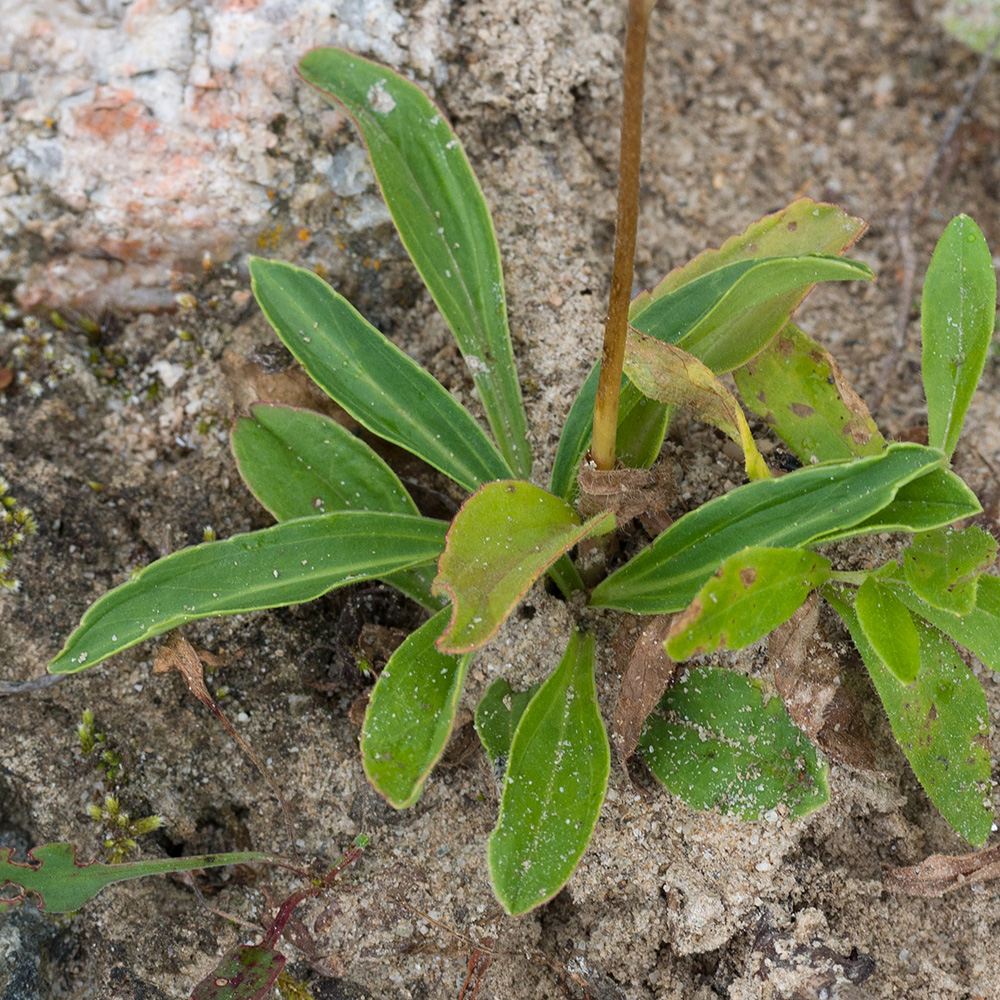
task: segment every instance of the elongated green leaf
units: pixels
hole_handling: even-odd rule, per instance
[[[452,331],[467,362],[502,453],[514,472],[527,477],[532,467],[526,423],[509,336],[500,256],[488,207],[459,140],[439,110],[420,89],[391,70],[338,48],[312,50],[298,65],[302,77],[346,110],[361,132],[393,221],[407,250]]]
[[[676,408],[663,404],[640,393],[630,381],[626,380],[626,390],[620,399],[619,418],[616,440],[617,461],[625,468],[650,468],[656,461],[661,451],[666,433]],[[623,413],[621,406],[622,401],[630,407]],[[630,399],[632,395],[638,396],[633,406]]]
[[[280,405],[256,404],[251,409],[252,417],[237,419],[233,429],[231,442],[241,476],[259,501],[279,520],[288,520],[336,510],[363,510],[418,514],[418,509],[394,472],[365,442],[332,419],[313,411]]]
[[[20,887],[22,891],[16,895],[0,897],[0,914],[10,910],[25,900],[27,892],[37,894],[40,900],[39,908],[49,913],[69,913],[77,910],[109,884],[151,875],[249,863],[284,863],[279,857],[265,852],[248,851],[175,858],[161,858],[109,865],[98,862],[79,862],[76,857],[76,847],[68,843],[51,843],[29,850],[25,863],[12,861],[13,848],[0,846],[0,889],[7,883]]]
[[[960,530],[948,528],[918,533],[903,554],[903,566],[905,578],[916,595],[933,606],[958,615],[966,614],[975,607],[977,587],[980,577],[994,562],[997,552],[997,542],[989,533],[978,527],[973,526]]]
[[[269,528],[184,549],[153,563],[94,603],[48,669],[54,673],[69,673],[89,667],[114,654],[185,623],[202,618],[304,603],[347,583],[373,578],[429,561],[443,547],[447,524],[410,514],[340,511],[286,522]]]
[[[920,621],[916,622],[920,638],[920,666],[914,682],[906,685],[886,666],[866,638],[847,592],[827,585],[823,593],[844,620],[867,667],[887,713],[893,733],[926,793],[954,830],[977,847],[985,843],[991,831],[993,812],[990,789],[990,762],[987,703],[982,689],[944,635]]]
[[[353,509],[419,514],[416,506],[394,472],[368,445],[337,422],[316,412],[282,405],[256,404],[251,408],[252,416],[236,420],[230,440],[240,474],[257,499],[280,521],[320,514],[328,511]],[[429,592],[436,566],[425,566],[390,574],[385,580],[428,608],[439,609],[442,603]]]
[[[536,684],[523,691],[515,692],[505,678],[498,678],[489,687],[476,708],[474,722],[477,733],[492,765],[502,773],[505,769],[515,731],[521,717],[540,685]]]
[[[867,265],[833,255],[809,254],[803,256],[759,259],[749,268],[745,262],[729,265],[723,271],[735,278],[720,298],[708,299],[705,311],[686,330],[679,322],[673,301],[675,297],[689,297],[704,284],[706,296],[718,296],[719,290],[713,274],[706,275],[670,294],[655,299],[631,320],[634,328],[657,339],[672,343],[695,356],[716,373],[729,371],[745,363],[761,350],[786,322],[791,311],[818,281],[874,280],[874,274]]]
[[[594,679],[594,638],[574,633],[559,665],[527,706],[515,731],[502,792],[498,821],[489,841],[489,863],[495,894],[508,913],[516,915],[529,911],[553,897],[570,878],[591,837],[605,794],[610,768],[610,747],[598,707]]]
[[[800,199],[781,211],[751,224],[744,232],[727,240],[719,249],[708,250],[666,276],[651,293],[641,293],[632,303],[629,320],[637,329],[677,344],[718,372],[740,355],[747,361],[777,333],[812,286],[807,284],[749,306],[756,294],[746,280],[748,272],[763,260],[818,255],[840,255],[863,233],[866,224],[833,206]],[[651,316],[663,321],[662,336],[640,317],[651,308],[656,310]],[[674,300],[671,308],[658,302],[670,295]],[[683,287],[698,281],[698,288],[683,293]],[[690,334],[699,344],[681,342]],[[696,325],[703,321],[707,324],[696,335]],[[681,327],[670,318],[675,314],[680,318]],[[713,326],[718,334],[707,336]],[[726,356],[712,357],[712,352]]]
[[[753,223],[742,233],[729,238],[717,249],[705,250],[690,261],[666,275],[652,291],[640,293],[630,306],[630,321],[649,307],[652,303],[700,277],[737,262],[779,257],[812,254],[841,254],[857,240],[867,227],[865,221],[850,216],[837,206],[803,198],[795,201],[785,208]]]
[[[263,312],[290,351],[300,361],[317,384],[360,423],[374,433],[414,453],[470,491],[482,483],[511,475],[508,465],[470,414],[430,375],[368,323],[351,305],[314,273],[291,265],[252,257],[250,264],[253,291]]]
[[[697,418],[720,429],[743,449],[747,474],[750,479],[769,478],[770,473],[755,443],[743,411],[733,395],[701,361],[677,347],[630,329],[626,342],[624,370],[630,381],[645,395],[662,402],[686,408]]]
[[[763,350],[732,373],[746,405],[765,420],[804,463],[879,454],[885,443],[863,401],[855,392],[830,354],[792,322],[788,322]]]
[[[802,546],[839,528],[845,532],[889,503],[903,484],[945,462],[939,451],[908,443],[895,443],[880,455],[800,469],[779,479],[756,481],[715,499],[686,514],[660,535],[653,544],[598,585],[592,593],[591,604],[647,614],[655,614],[683,610],[725,559],[750,545],[783,548]]]
[[[855,611],[860,626],[868,642],[878,658],[902,684],[909,684],[916,678],[920,663],[920,635],[909,611],[896,595],[892,586],[870,577],[860,586],[855,599]]]
[[[562,555],[588,535],[605,532],[614,527],[614,515],[600,514],[582,524],[573,508],[560,498],[525,481],[511,480],[486,484],[465,502],[450,526],[434,586],[435,593],[447,593],[453,604],[453,617],[437,648],[450,653],[468,652],[487,643],[537,578]]]
[[[751,547],[729,557],[701,589],[684,613],[674,620],[665,646],[667,653],[676,663],[720,649],[739,649],[761,638],[790,618],[813,590],[829,579],[830,561],[814,552],[798,549]]]
[[[926,276],[921,303],[922,359],[923,380],[928,406],[929,443],[951,455],[958,440],[968,407],[982,373],[994,327],[997,299],[996,277],[989,249],[982,233],[971,218],[961,214],[951,221],[937,244]]]
[[[570,502],[574,500],[577,489],[577,478],[579,465],[590,444],[592,434],[593,416],[600,366],[599,362],[594,365],[574,399],[564,423],[553,464],[550,480],[550,489],[552,493]],[[624,375],[621,381],[622,391],[628,383]],[[621,415],[621,399],[618,410]]]
[[[361,736],[362,763],[366,774],[376,789],[397,809],[407,808],[419,798],[428,775],[444,751],[454,723],[459,698],[473,654],[453,656],[440,653],[435,645],[450,620],[450,609],[445,608],[409,636],[393,653],[378,679],[369,701]]]
[[[974,654],[987,666],[1000,673],[1000,578],[984,575],[979,582],[974,610],[960,616],[932,606],[921,600],[906,586],[898,587],[897,594],[904,604]]]
[[[893,500],[878,512],[851,528],[836,529],[815,540],[817,545],[863,534],[887,532],[912,532],[942,527],[964,518],[980,513],[982,509],[976,496],[959,477],[948,469],[935,469],[901,486]]]
[[[800,818],[825,805],[829,798],[828,767],[814,745],[793,725],[777,695],[764,702],[762,684],[727,670],[700,667],[666,690],[659,712],[650,716],[638,744],[650,769],[665,787],[695,809],[717,808],[749,820],[758,819],[766,812],[784,803],[792,818]]]

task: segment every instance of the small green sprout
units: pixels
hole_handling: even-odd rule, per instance
[[[91,804],[87,808],[88,816],[101,827],[107,863],[118,864],[124,861],[137,847],[136,838],[149,834],[162,827],[164,821],[162,816],[153,815],[137,820],[131,819],[130,815],[122,809],[118,798],[110,793],[105,795],[102,805]]]
[[[521,914],[553,897],[571,877],[599,819],[610,771],[610,745],[597,696],[594,609],[675,618],[658,652],[677,661],[755,642],[788,621],[818,591],[841,616],[866,664],[897,739],[931,799],[955,830],[978,846],[992,824],[986,698],[950,639],[1000,670],[1000,580],[987,574],[997,547],[986,533],[954,526],[982,508],[950,466],[969,403],[981,375],[995,321],[996,288],[989,251],[973,220],[960,215],[948,226],[933,256],[922,296],[923,377],[928,403],[929,444],[887,442],[829,354],[790,318],[818,281],[872,281],[871,269],[844,256],[866,226],[837,207],[800,199],[668,274],[654,289],[609,309],[627,322],[584,383],[567,416],[546,490],[533,482],[527,418],[513,361],[498,246],[486,202],[453,128],[419,87],[385,67],[339,49],[316,49],[298,67],[303,78],[350,116],[361,133],[403,244],[457,340],[491,433],[436,380],[382,335],[316,272],[259,257],[249,262],[253,294],[274,331],[319,386],[367,431],[418,456],[470,495],[450,524],[423,516],[396,473],[360,438],[318,412],[259,402],[234,425],[232,444],[242,478],[278,523],[265,529],[181,550],[151,564],[94,604],[50,665],[52,672],[75,672],[192,620],[302,603],[361,580],[382,579],[423,605],[430,617],[394,651],[372,691],[360,739],[363,767],[372,783],[396,809],[416,803],[451,734],[471,663],[535,583],[546,575],[578,617],[549,676],[531,693],[491,687],[476,712],[476,725],[501,784],[498,820],[488,845],[495,894],[510,914]],[[778,808],[800,818],[828,800],[828,764],[767,686],[710,664],[664,680],[644,707],[639,748],[655,776],[683,801],[755,820]],[[623,491],[600,492],[599,476],[653,467],[678,407],[721,430],[742,448],[749,482],[679,515],[639,553],[588,588],[573,555],[648,510]],[[883,531],[914,536],[902,560],[864,571],[841,569],[817,547]],[[752,435],[743,407],[754,410],[803,465],[787,475],[773,476]],[[651,2],[634,0],[632,16],[648,18]],[[731,372],[743,404],[718,376]],[[635,95],[635,64],[626,71]]]
[[[37,524],[31,510],[17,501],[10,493],[10,484],[0,475],[0,591],[6,590],[16,594],[20,589],[20,581],[7,573],[15,549],[23,544],[29,536],[37,532]]]

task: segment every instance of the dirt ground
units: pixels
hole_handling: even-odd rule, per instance
[[[494,778],[466,723],[415,808],[397,814],[365,784],[350,707],[367,690],[353,666],[360,624],[404,622],[412,612],[380,591],[364,587],[291,609],[194,623],[183,634],[223,659],[209,678],[224,710],[265,761],[289,801],[298,853],[331,861],[362,831],[372,845],[325,896],[302,905],[286,950],[290,976],[318,1000],[456,1000],[471,972],[480,999],[795,1000],[999,1000],[1000,882],[923,900],[886,893],[881,868],[969,850],[930,807],[900,754],[886,751],[875,773],[831,765],[832,804],[800,823],[775,815],[754,824],[690,810],[645,779],[616,771],[591,847],[567,888],[550,904],[518,920],[503,917],[488,884],[484,848],[497,813]],[[0,598],[0,846],[74,842],[84,857],[103,857],[103,830],[86,812],[114,785],[80,750],[77,728],[87,707],[122,763],[116,793],[131,816],[163,815],[163,829],[138,839],[142,857],[243,849],[291,851],[276,798],[215,719],[189,696],[179,675],[152,675],[153,641],[53,686],[20,692],[15,682],[38,678],[91,601],[149,561],[201,539],[209,525],[220,538],[270,523],[239,479],[227,440],[232,407],[259,391],[289,393],[301,384],[268,378],[288,366],[248,293],[247,252],[321,265],[361,311],[468,403],[471,390],[444,327],[384,218],[348,227],[343,219],[374,191],[369,179],[359,194],[281,200],[266,230],[236,246],[230,263],[175,271],[171,310],[136,314],[110,300],[92,317],[66,308],[57,293],[26,315],[30,276],[61,252],[36,231],[8,232],[0,363],[16,376],[0,393],[0,473],[37,518],[39,530],[14,555],[20,590]],[[660,3],[650,41],[637,287],[650,287],[668,270],[802,194],[839,203],[871,224],[855,255],[876,269],[878,284],[816,290],[797,320],[832,351],[864,398],[884,388],[879,424],[897,435],[923,422],[915,312],[898,365],[887,379],[881,366],[894,341],[902,272],[899,221],[979,60],[940,31],[935,3],[907,0]],[[453,39],[435,96],[457,127],[493,211],[507,279],[512,330],[542,484],[570,398],[596,356],[611,267],[622,12],[618,5],[578,0],[470,0],[441,8]],[[46,917],[27,905],[0,920],[0,999],[184,998],[225,951],[262,927],[297,881],[279,871],[242,868],[197,879],[205,904],[180,880],[153,878],[111,887],[72,917]],[[954,213],[968,212],[1000,252],[1000,66],[987,73],[912,227],[918,286],[936,238]],[[550,670],[571,609],[539,590],[473,664],[465,708],[501,673],[520,687]],[[992,354],[955,465],[984,501],[987,527],[999,532],[1000,360]],[[665,447],[680,480],[676,513],[744,479],[713,433],[681,422]],[[320,103],[291,82],[287,142],[336,152],[358,144],[349,130],[309,132]],[[767,658],[755,647],[726,663],[767,680]],[[999,678],[973,663],[988,692],[995,750]],[[607,715],[618,679],[606,669],[598,680]],[[417,17],[422,5],[401,1],[403,20]],[[299,237],[303,225],[327,234],[313,243]],[[605,646],[609,621],[591,615]],[[843,645],[845,671],[859,669]]]

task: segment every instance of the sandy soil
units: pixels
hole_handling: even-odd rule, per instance
[[[485,875],[485,842],[496,816],[495,782],[466,725],[414,809],[393,813],[364,782],[349,708],[366,690],[351,667],[359,621],[398,622],[407,612],[368,591],[335,594],[307,606],[191,625],[184,635],[224,659],[210,677],[224,710],[263,757],[289,800],[301,855],[333,859],[362,830],[373,844],[327,895],[302,906],[288,953],[291,975],[317,998],[458,998],[478,949],[493,956],[477,992],[481,1000],[530,998],[956,1000],[1000,997],[996,883],[934,899],[901,898],[882,889],[881,866],[968,850],[927,803],[901,756],[887,752],[877,773],[832,765],[833,803],[805,821],[744,823],[688,809],[641,777],[616,773],[591,847],[570,884],[549,906],[516,921],[501,916]],[[839,5],[787,0],[766,5],[715,1],[664,5],[652,28],[637,284],[649,288],[664,272],[801,194],[837,202],[872,225],[857,254],[880,274],[877,286],[817,290],[799,322],[833,351],[863,397],[873,394],[894,335],[901,261],[896,225],[908,193],[919,184],[977,59],[940,32],[933,4],[885,0]],[[18,550],[11,569],[23,582],[19,594],[0,593],[0,681],[36,679],[91,601],[146,562],[201,539],[207,525],[221,537],[270,522],[240,482],[227,442],[232,405],[248,393],[246,369],[234,373],[228,355],[249,355],[273,370],[275,338],[249,298],[245,243],[228,265],[184,276],[174,290],[189,293],[175,312],[135,314],[109,307],[95,331],[17,312],[14,290],[28,271],[11,270],[0,289],[11,310],[0,338],[0,364],[27,374],[0,392],[0,472],[37,516],[39,532]],[[542,483],[571,394],[593,362],[606,301],[613,229],[621,11],[607,4],[476,0],[450,8],[449,79],[434,94],[457,126],[494,212],[506,273],[515,343]],[[165,827],[139,841],[144,857],[243,848],[290,851],[276,799],[219,724],[188,695],[178,675],[152,675],[153,642],[52,687],[0,697],[0,846],[73,841],[85,857],[102,856],[101,831],[86,811],[109,790],[104,776],[80,752],[76,729],[86,707],[124,765],[116,794],[133,817],[162,814]],[[110,888],[73,918],[47,918],[28,906],[0,920],[0,998],[185,998],[225,950],[254,933],[204,908],[187,885],[152,878]],[[385,223],[346,230],[346,250],[325,260],[332,280],[382,329],[468,402],[470,385],[397,240]],[[919,276],[946,221],[961,210],[975,216],[993,248],[1000,248],[1000,70],[987,75],[913,234]],[[538,589],[473,666],[466,707],[497,674],[529,684],[550,669],[571,611]],[[1000,433],[1000,363],[992,356],[955,464],[984,500],[995,533]],[[691,504],[742,480],[741,468],[705,430],[681,424],[666,446]],[[261,926],[296,882],[276,871],[241,869],[198,879],[210,907]],[[911,322],[899,366],[885,387],[880,426],[896,435],[922,422],[917,324]],[[275,220],[292,224],[268,254],[313,264],[327,252],[295,238],[299,209],[290,197]],[[337,229],[354,196],[310,202],[313,227]],[[767,679],[767,659],[755,648],[726,663]],[[995,719],[1000,718],[1000,683],[977,664]],[[311,136],[326,152],[354,142],[343,130]],[[294,128],[319,106],[295,91]],[[601,673],[601,702],[610,713],[618,678]],[[609,621],[591,616],[606,645]]]

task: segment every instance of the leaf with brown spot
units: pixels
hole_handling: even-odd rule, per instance
[[[748,477],[752,480],[770,478],[770,472],[755,443],[745,416],[735,397],[706,365],[695,356],[674,345],[630,328],[626,344],[624,371],[630,381],[645,395],[662,403],[680,406],[690,411],[695,418],[718,428],[742,448]]]
[[[921,864],[910,867],[896,867],[886,866],[883,871],[883,884],[890,891],[902,894],[931,897],[936,897],[961,887],[1000,878],[1000,844],[965,855],[952,856],[936,854],[928,857]]]
[[[671,623],[671,616],[656,616],[640,627],[641,619],[629,615],[616,632],[612,640],[619,662],[627,658],[622,674],[621,687],[615,708],[612,736],[621,764],[634,754],[644,722],[676,675],[679,666],[666,654],[664,646]]]
[[[284,796],[260,757],[232,725],[209,692],[204,681],[203,665],[217,666],[222,662],[219,658],[205,651],[196,650],[180,633],[175,631],[168,638],[165,644],[156,650],[153,667],[154,674],[163,674],[175,669],[181,674],[191,694],[195,697],[220,721],[240,748],[250,759],[275,794],[280,804],[285,821],[287,834],[292,845],[295,841],[289,810]]]
[[[673,624],[666,645],[667,653],[678,662],[722,648],[740,649],[761,638],[788,619],[802,604],[810,592],[828,579],[831,565],[829,560],[809,550],[756,546],[746,548],[725,560],[717,573],[706,582],[692,603]]]
[[[803,462],[878,454],[885,444],[865,404],[850,385],[832,356],[790,321],[767,347],[746,364],[733,372],[737,386],[747,406],[767,422]]]

